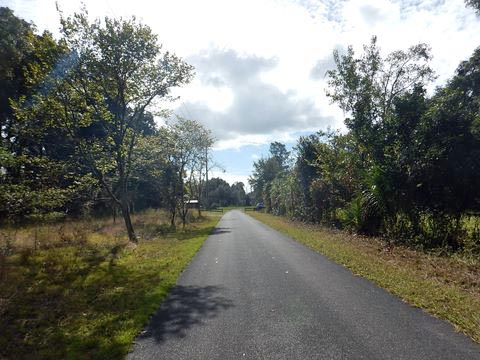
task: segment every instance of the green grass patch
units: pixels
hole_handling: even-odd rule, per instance
[[[348,268],[355,274],[370,280],[411,304],[424,309],[431,314],[451,322],[457,330],[467,334],[476,342],[480,342],[480,265],[478,260],[456,257],[443,257],[385,243],[378,239],[354,236],[343,232],[307,225],[265,213],[249,212],[249,215]]]
[[[0,282],[0,313],[1,321],[0,346],[0,358],[43,359],[120,359],[128,352],[135,337],[175,283],[178,276],[199,249],[216,224],[221,214],[207,214],[204,218],[189,225],[186,229],[141,241],[136,249],[125,248],[114,254],[110,245],[102,243],[101,233],[89,237],[89,241],[79,244],[47,248],[35,251],[27,249],[8,256]]]

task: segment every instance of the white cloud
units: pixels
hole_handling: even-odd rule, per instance
[[[197,69],[201,83],[208,86],[214,84],[221,89],[228,88],[232,90],[232,102],[221,112],[213,111],[206,101],[184,102],[185,106],[190,114],[206,125],[221,142],[218,146],[223,147],[227,146],[236,147],[242,144],[254,144],[274,135],[278,137],[284,137],[289,133],[301,130],[321,128],[333,124],[333,117],[325,116],[315,105],[315,100],[298,96],[295,90],[289,89],[285,91],[274,85],[263,80],[261,75],[275,68],[277,64],[277,58],[267,58],[250,55],[242,55],[233,50],[211,49],[200,54],[187,58]]]
[[[250,192],[250,187],[248,181],[249,176],[247,175],[241,174],[237,174],[229,172],[214,171],[209,174],[209,178],[215,178],[215,177],[223,179],[231,185],[235,183],[236,182],[241,182],[245,185],[245,189],[247,193]]]
[[[258,146],[270,143],[274,141],[278,141],[284,143],[294,143],[298,139],[297,132],[273,132],[268,134],[252,134],[235,136],[235,138],[223,140],[218,140],[214,146],[214,150],[223,150],[232,149],[239,150],[245,146]],[[319,128],[314,127],[304,130],[314,132]]]

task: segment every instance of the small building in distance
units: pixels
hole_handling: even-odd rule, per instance
[[[188,209],[198,209],[200,207],[200,203],[199,200],[195,199],[192,199],[185,202],[187,206]]]

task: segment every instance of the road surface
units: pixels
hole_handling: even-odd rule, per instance
[[[216,229],[178,280],[177,285],[141,335],[136,340],[133,351],[127,359],[370,359],[456,359],[480,359],[480,346],[462,334],[456,333],[451,325],[408,305],[367,280],[354,276],[351,272],[239,211],[230,211],[223,216]]]

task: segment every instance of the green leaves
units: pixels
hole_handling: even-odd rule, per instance
[[[187,83],[193,78],[193,68],[175,55],[163,50],[150,28],[134,19],[110,18],[90,21],[86,9],[69,17],[60,13],[62,39],[56,42],[50,34],[36,35],[32,27],[14,16],[9,9],[0,8],[0,30],[2,46],[0,53],[0,79],[10,79],[0,84],[0,94],[9,96],[0,99],[1,104],[8,103],[7,112],[0,112],[0,130],[2,134],[0,146],[0,176],[5,186],[5,204],[0,213],[21,217],[61,210],[68,212],[72,207],[81,212],[81,202],[87,202],[96,195],[93,189],[101,185],[112,201],[121,207],[130,237],[135,238],[129,215],[132,173],[138,139],[155,133],[156,129],[152,113],[165,114],[165,109],[157,107],[158,101],[170,100],[170,89]]]
[[[13,222],[24,219],[37,220],[43,216],[48,217],[51,213],[60,211],[71,196],[71,189],[51,186],[47,187],[33,187],[27,183],[12,184],[4,183],[0,185],[0,212],[6,220]]]
[[[386,125],[394,114],[394,104],[396,99],[418,87],[423,87],[434,79],[434,74],[428,63],[431,59],[430,48],[425,44],[417,44],[406,50],[395,51],[383,58],[377,45],[377,38],[373,36],[370,44],[364,46],[364,50],[360,57],[356,57],[352,47],[348,47],[347,54],[341,55],[336,50],[334,57],[337,69],[328,71],[328,85],[327,96],[343,110],[352,116],[344,121],[358,141],[364,145],[371,156],[380,159],[383,155],[382,150],[383,144],[388,135],[385,130]]]

